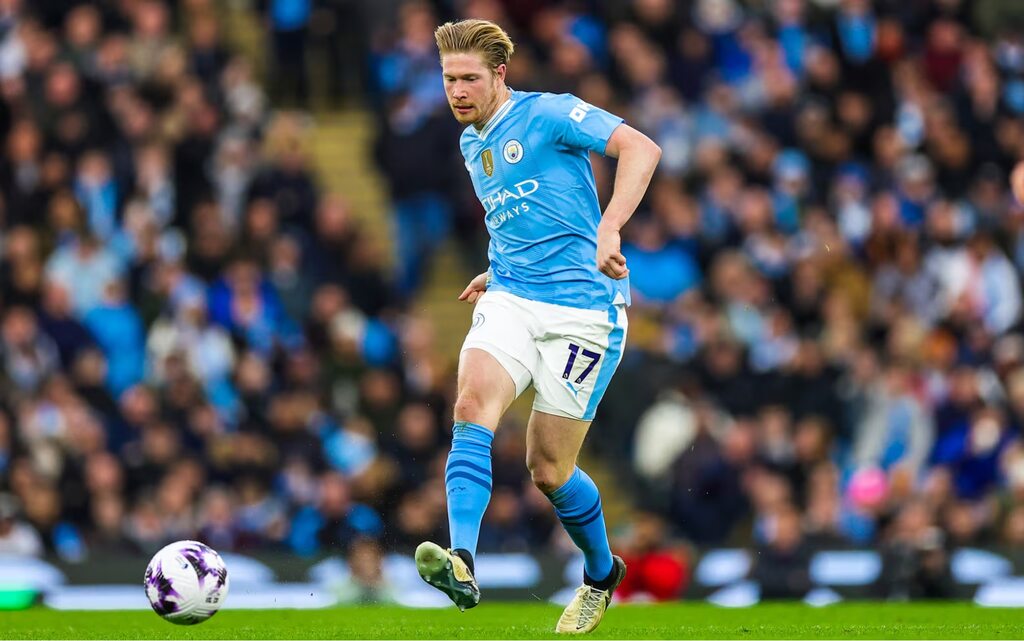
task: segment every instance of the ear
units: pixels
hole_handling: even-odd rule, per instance
[[[506,76],[507,68],[506,64],[502,63],[497,67],[495,68],[494,72],[497,78],[504,82]]]

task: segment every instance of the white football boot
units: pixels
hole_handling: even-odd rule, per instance
[[[626,576],[626,566],[623,560],[617,556],[613,556],[613,570],[615,578],[610,588],[606,590],[598,589],[585,583],[576,590],[574,598],[565,609],[556,626],[555,633],[574,634],[582,634],[591,632],[599,625],[610,603],[614,591]]]

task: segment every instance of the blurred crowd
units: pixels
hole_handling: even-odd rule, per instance
[[[0,553],[56,553],[68,559],[122,550],[150,551],[171,540],[196,536],[222,550],[284,550],[308,556],[349,547],[405,551],[425,538],[446,539],[443,478],[453,381],[450,359],[435,347],[436,328],[413,310],[437,249],[454,238],[472,275],[486,266],[484,221],[465,174],[439,74],[433,30],[444,19],[479,16],[502,23],[517,44],[507,83],[515,89],[569,92],[624,117],[659,143],[665,153],[647,198],[623,233],[634,298],[628,351],[600,410],[587,447],[644,513],[613,536],[641,570],[624,588],[669,599],[686,585],[686,553],[672,541],[758,546],[757,575],[769,594],[796,594],[807,587],[806,562],[814,548],[871,544],[884,552],[890,589],[905,595],[946,595],[949,548],[959,545],[1024,545],[1024,327],[1020,275],[1024,265],[1024,207],[1008,193],[1007,173],[1024,154],[1024,5],[994,0],[708,0],[353,2],[270,0],[251,7],[266,29],[268,79],[225,42],[225,4],[211,1],[114,0],[85,3],[0,0],[0,526]],[[310,119],[275,107],[310,107],[310,86],[322,80],[333,95],[357,95],[378,118],[377,142],[367,157],[385,177],[391,198],[396,260],[393,269],[343,197],[322,192],[310,162]],[[547,503],[525,475],[522,427],[509,420],[494,442],[494,493],[481,534],[481,551],[570,549]],[[324,79],[310,73],[310,46],[334,33]],[[594,157],[601,197],[610,196],[614,164]]]
[[[897,596],[950,596],[948,550],[973,545],[1019,546],[1024,540],[1024,338],[1021,334],[1022,205],[1009,195],[1007,174],[1024,153],[1024,14],[1013,4],[939,0],[908,3],[778,0],[758,11],[727,0],[706,0],[679,16],[677,3],[637,2],[631,8],[634,19],[608,32],[612,80],[580,89],[619,103],[667,151],[645,209],[627,228],[626,249],[634,291],[632,346],[642,352],[626,371],[650,371],[645,359],[663,362],[657,394],[625,444],[648,507],[664,515],[684,538],[701,544],[746,543],[762,546],[754,574],[769,595],[800,595],[808,590],[807,558],[816,547],[876,545],[886,558],[885,589]]]

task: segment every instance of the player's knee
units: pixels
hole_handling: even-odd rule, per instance
[[[481,395],[473,391],[466,390],[459,393],[458,397],[454,405],[454,417],[456,421],[467,421],[477,423],[487,423],[490,416],[493,412],[492,404],[487,402]]]
[[[527,464],[534,484],[539,490],[545,494],[550,494],[562,486],[568,479],[568,475],[555,464],[547,461],[528,461]]]

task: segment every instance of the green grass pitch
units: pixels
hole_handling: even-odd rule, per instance
[[[555,638],[553,627],[561,610],[556,607],[538,604],[485,604],[463,614],[454,609],[416,610],[392,607],[354,607],[309,611],[223,611],[202,625],[186,627],[168,624],[150,612],[61,612],[38,608],[24,611],[0,613],[0,639],[483,639],[528,639]],[[586,638],[601,639],[777,639],[847,638],[856,639],[1024,639],[1024,609],[985,609],[962,603],[918,604],[887,604],[863,603],[814,608],[800,604],[771,604],[741,609],[724,609],[704,604],[630,605],[612,607],[598,631]]]

